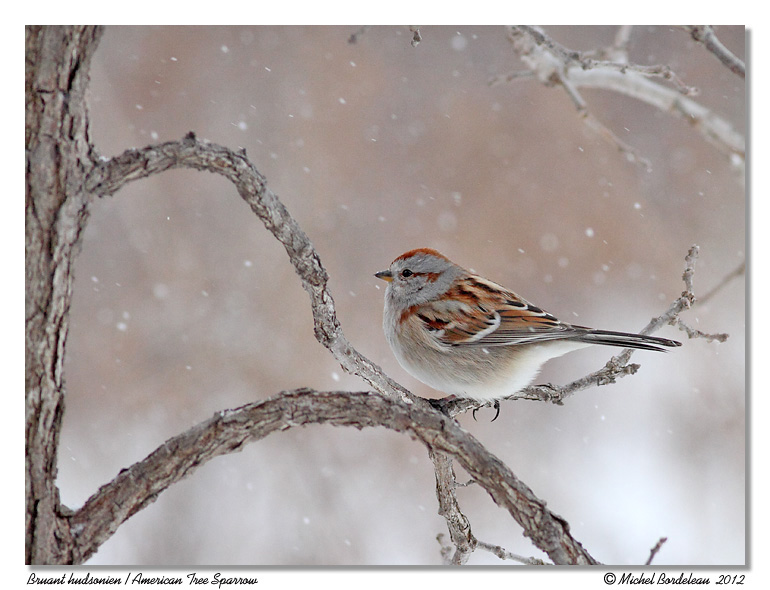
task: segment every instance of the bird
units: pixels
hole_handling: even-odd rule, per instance
[[[386,270],[376,272],[374,276],[387,282],[383,318],[384,334],[398,362],[409,374],[432,388],[450,395],[488,403],[493,400],[499,415],[499,399],[516,393],[534,381],[545,361],[594,344],[663,352],[668,348],[681,347],[681,342],[661,337],[597,329],[566,323],[507,288],[465,269],[432,248],[416,248],[398,256]]]

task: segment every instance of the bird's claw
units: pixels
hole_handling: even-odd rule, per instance
[[[490,421],[493,422],[499,417],[500,411],[500,404],[499,400],[495,400],[493,406],[496,411],[494,418]]]
[[[500,404],[499,400],[494,400],[493,407],[496,411],[496,413],[491,422],[494,422],[498,417],[500,413]],[[472,415],[475,421],[476,419],[476,413],[479,408],[477,407],[472,410]]]

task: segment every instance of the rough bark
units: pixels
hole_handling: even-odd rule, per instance
[[[494,502],[507,511],[524,528],[524,533],[557,564],[597,564],[596,560],[570,535],[568,523],[550,510],[507,466],[449,417],[421,404],[409,404],[371,392],[320,392],[304,389],[282,393],[272,398],[235,409],[218,412],[213,417],[170,439],[143,460],[122,471],[110,482],[98,490],[69,520],[76,536],[73,540],[73,555],[78,563],[88,558],[128,518],[154,501],[159,494],[213,458],[240,450],[244,446],[277,432],[311,424],[350,426],[357,428],[384,427],[410,436],[427,447],[433,456],[453,456],[490,495]],[[458,508],[446,505],[456,501],[441,494],[443,475],[437,470],[441,511],[465,520]],[[468,537],[459,552],[465,555],[456,562],[466,561],[474,543],[468,524],[465,528]],[[441,458],[442,469],[452,470],[446,458]]]
[[[26,150],[26,255],[25,260],[26,316],[26,460],[26,563],[59,563],[68,561],[70,534],[60,503],[56,480],[57,449],[65,399],[65,390],[62,370],[73,282],[72,263],[78,249],[88,213],[89,193],[84,190],[85,177],[94,164],[88,138],[88,121],[85,97],[90,61],[98,43],[100,29],[93,27],[51,27],[31,26],[26,28],[25,88],[26,106],[25,146]]]

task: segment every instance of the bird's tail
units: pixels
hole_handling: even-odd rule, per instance
[[[676,347],[681,346],[681,342],[673,340],[652,336],[601,330],[588,330],[575,339],[590,344],[597,344],[630,348],[666,352],[665,347]]]

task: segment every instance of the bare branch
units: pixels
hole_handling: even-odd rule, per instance
[[[575,64],[586,70],[597,68],[604,68],[624,72],[633,71],[649,77],[660,77],[673,83],[678,90],[684,94],[693,94],[697,92],[694,88],[688,86],[666,65],[651,65],[647,66],[629,63],[625,54],[626,59],[621,61],[593,60],[588,54],[568,49],[545,34],[540,28],[522,25],[518,27],[533,38],[537,44],[544,46],[560,57],[565,65]],[[615,44],[609,51],[616,51],[621,47],[626,51],[629,38],[622,28],[615,40]],[[604,49],[598,53],[608,53]],[[630,28],[627,33],[630,37]]]
[[[651,565],[652,562],[657,553],[659,552],[665,542],[668,540],[667,537],[661,537],[656,544],[651,550],[650,555],[648,559],[644,565]]]
[[[628,48],[633,27],[632,25],[622,25],[619,26],[611,47],[607,51],[608,56],[615,61],[622,63],[628,63]]]
[[[618,355],[614,356],[600,369],[564,386],[555,386],[551,384],[530,386],[502,399],[509,400],[526,400],[547,402],[562,406],[563,400],[578,392],[593,386],[600,386],[615,383],[618,378],[635,374],[641,365],[636,364],[628,364],[634,349],[625,349]],[[668,324],[675,325],[679,324],[679,314],[693,306],[696,299],[693,290],[693,279],[695,266],[699,253],[698,245],[692,245],[685,258],[685,269],[682,276],[686,290],[659,316],[654,318],[638,333],[647,335],[651,334]],[[493,402],[481,402],[465,398],[447,399],[442,400],[433,400],[432,405],[453,416],[466,411],[489,405]],[[710,335],[693,330],[687,334],[691,337],[701,337],[711,340],[724,341],[729,335],[723,334]]]
[[[745,274],[746,263],[743,261],[730,273],[725,276],[719,283],[704,295],[697,299],[697,304],[702,306],[734,279]]]
[[[450,557],[447,553],[445,557],[447,564],[456,565],[464,565],[476,548],[477,542],[471,531],[470,522],[460,509],[455,492],[457,486],[451,458],[429,449],[429,456],[433,462],[436,478],[436,490],[439,506],[438,513],[446,520],[451,540],[455,548],[454,554]]]
[[[536,546],[548,554],[555,564],[593,564],[597,563],[570,534],[567,522],[549,510],[546,505],[497,458],[453,420],[431,409],[369,392],[319,392],[303,389],[286,393],[236,409],[221,411],[208,420],[169,440],[143,460],[120,472],[114,480],[104,486],[79,510],[69,517],[75,545],[73,552],[77,562],[87,559],[124,521],[147,505],[172,484],[191,474],[199,467],[215,457],[241,450],[245,444],[264,438],[272,433],[310,424],[327,424],[360,428],[381,426],[399,432],[405,432],[423,444],[437,456],[443,454],[453,457],[490,495],[495,503],[509,512]],[[452,467],[445,461],[441,469]]]
[[[690,90],[673,73],[667,66],[639,66],[624,62],[616,63],[590,60],[582,53],[565,48],[536,27],[526,26],[511,26],[509,30],[509,37],[521,59],[543,84],[551,86],[558,82],[567,91],[574,103],[576,88],[598,88],[616,91],[647,103],[663,111],[683,118],[699,131],[703,137],[728,156],[732,165],[742,170],[745,163],[745,139],[729,123],[698,103],[683,95],[680,90]],[[649,79],[649,76],[659,76],[672,81],[679,89],[672,89]],[[588,108],[584,105],[578,109],[585,122],[600,130],[604,127],[598,126],[582,112]],[[612,135],[601,133],[604,138],[619,146]],[[620,150],[628,155],[628,150]]]
[[[346,371],[360,376],[395,403],[397,399],[412,407],[412,412],[421,411],[454,425],[448,418],[433,411],[425,400],[414,396],[384,375],[379,367],[358,353],[344,336],[337,320],[331,295],[327,289],[327,275],[310,241],[280,201],[266,186],[266,181],[242,151],[236,152],[216,144],[200,141],[191,133],[181,141],[174,141],[130,151],[100,163],[89,178],[88,187],[98,195],[113,194],[127,182],[173,168],[184,167],[213,172],[228,178],[266,226],[284,246],[311,299],[316,338],[331,351]],[[138,487],[146,490],[146,496],[133,502],[120,500],[121,512],[101,534],[89,534],[85,538],[103,539],[114,531],[120,523],[138,510],[179,477],[193,469],[189,465],[173,467],[167,445],[173,450],[183,443],[174,438],[147,459],[160,464],[154,468],[173,471],[147,475],[143,462],[132,467],[104,489],[136,488],[124,482],[129,475],[133,482],[138,476],[130,475],[138,470],[148,485]],[[522,525],[532,538],[540,536],[551,551],[555,562],[596,562],[576,543],[568,542],[566,550],[561,542],[554,543],[554,532],[557,538],[568,530],[567,522],[549,513],[551,525],[536,533],[531,526]],[[447,518],[453,539],[459,543],[455,561],[462,564],[472,550],[474,541],[467,521],[456,505],[452,506],[453,491],[446,496],[448,503],[440,508]],[[513,499],[534,497],[523,483],[510,484],[510,479],[501,495],[488,490],[501,506],[508,506],[522,521],[529,518],[533,510],[516,508]],[[480,470],[488,475],[490,464],[472,466],[458,455],[453,447],[444,448],[437,444],[433,432],[429,446],[432,451],[442,451],[455,457],[482,486],[489,479],[476,477]],[[450,484],[451,464],[436,452],[432,456],[437,467],[438,494]],[[349,423],[361,427],[366,412],[357,417],[354,404],[348,403],[345,411],[334,415],[335,423]],[[390,410],[389,419],[377,423],[400,431],[407,428],[403,422],[393,423],[394,410]],[[87,506],[114,506],[114,500],[105,503],[100,492]],[[246,442],[242,440],[234,447],[226,441],[217,445],[219,455]],[[425,426],[421,416],[410,421],[412,431]],[[482,461],[499,462],[499,469],[509,469],[489,454]],[[78,524],[100,521],[92,516],[78,519]],[[322,421],[323,411],[314,406],[315,421]],[[368,412],[372,412],[375,396],[368,395]],[[193,441],[184,443],[185,447],[199,440],[197,433],[192,433]],[[293,417],[282,427],[287,428],[297,423]],[[479,444],[476,453],[488,453]],[[196,458],[195,466],[208,458]],[[448,427],[444,423],[440,432],[446,432]],[[464,543],[460,540],[464,533],[468,535]]]
[[[721,333],[709,334],[696,329],[688,325],[679,318],[677,318],[675,324],[691,338],[702,338],[710,342],[716,341],[723,342],[729,338],[729,334]]]
[[[581,114],[586,125],[596,134],[615,147],[618,151],[624,155],[629,162],[637,164],[647,171],[652,170],[652,165],[648,158],[643,157],[639,151],[622,140],[598,119],[588,112],[586,107]],[[566,79],[562,79],[562,84],[570,97],[579,96],[576,88],[569,83]]]
[[[693,96],[699,93],[698,89],[694,87],[686,85],[667,65],[651,65],[647,66],[643,65],[609,61],[599,61],[591,59],[585,59],[582,63],[584,69],[604,68],[610,70],[616,70],[621,73],[625,73],[631,71],[650,77],[660,77],[668,81],[672,82],[677,91],[686,96]]]
[[[478,548],[492,553],[502,560],[510,560],[519,562],[526,565],[548,565],[542,560],[537,558],[521,556],[508,551],[497,545],[493,545],[479,540],[477,543]]]
[[[678,318],[669,322],[676,325],[687,334],[689,338],[702,338],[710,342],[716,341],[723,342],[729,338],[729,334],[723,333],[717,333],[713,334],[704,332],[691,327],[680,318]],[[724,287],[735,278],[745,273],[745,260],[738,267],[728,274],[713,288],[702,297],[698,298],[693,297],[691,305],[701,305],[715,295]],[[688,277],[686,273],[686,280],[689,284],[689,289],[692,293],[692,273]]]
[[[516,80],[532,79],[535,75],[531,70],[521,70],[502,75],[494,76],[488,80],[488,85],[492,87],[512,82]]]
[[[689,32],[692,38],[697,42],[702,44],[722,62],[732,72],[745,79],[745,63],[737,57],[724,46],[719,40],[710,25],[690,25],[682,27]]]
[[[345,371],[361,377],[379,392],[389,396],[396,396],[408,402],[425,403],[422,399],[415,396],[385,375],[377,365],[357,351],[344,336],[336,315],[333,298],[327,287],[328,274],[310,240],[279,199],[268,187],[265,178],[250,161],[243,150],[237,152],[216,144],[198,140],[192,132],[183,139],[126,151],[120,155],[105,161],[97,161],[93,172],[88,179],[88,188],[97,195],[112,195],[128,182],[153,175],[174,168],[191,168],[222,175],[233,183],[241,196],[269,230],[283,245],[311,300],[315,338],[330,350]]]

